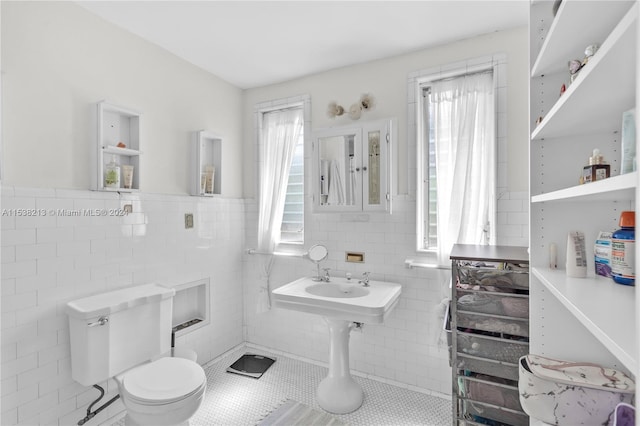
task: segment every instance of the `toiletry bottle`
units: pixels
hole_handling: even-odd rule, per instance
[[[611,277],[611,242],[612,232],[600,231],[595,241],[594,250],[595,270],[595,274],[607,277]]]
[[[116,161],[115,156],[112,156],[111,162],[105,165],[104,180],[104,186],[107,188],[113,188],[117,189],[120,188],[120,166]]]
[[[635,212],[631,211],[622,211],[619,224],[621,229],[617,230],[612,234],[611,243],[611,274],[613,279],[616,283],[633,286],[635,285]]]
[[[583,179],[584,183],[598,181],[610,177],[610,165],[605,163],[603,157],[598,149],[594,149],[590,158],[589,156],[589,165],[583,168]]]
[[[582,278],[586,277],[587,271],[587,264],[585,242],[585,237],[583,233],[578,231],[573,231],[569,233],[567,241],[566,268],[566,274],[570,277]]]

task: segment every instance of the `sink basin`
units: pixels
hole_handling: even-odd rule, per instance
[[[353,284],[338,285],[330,283],[321,283],[309,286],[305,288],[306,292],[316,296],[339,298],[352,298],[365,296],[369,294],[369,290],[361,285]]]
[[[313,281],[309,276],[292,282],[272,291],[273,298],[276,307],[318,314],[326,317],[364,323],[383,323],[385,318],[397,303],[401,290],[401,284],[370,280],[370,287],[365,287],[354,279],[349,281],[344,278],[332,278],[329,283]]]

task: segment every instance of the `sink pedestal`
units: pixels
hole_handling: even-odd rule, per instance
[[[354,322],[324,317],[329,327],[330,339],[329,372],[327,377],[319,384],[316,394],[318,404],[326,411],[336,414],[344,414],[352,412],[359,408],[363,402],[364,394],[362,388],[355,382],[350,373],[349,362],[349,343],[350,333]]]

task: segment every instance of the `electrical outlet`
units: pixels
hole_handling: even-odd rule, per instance
[[[186,213],[185,216],[185,229],[190,229],[194,227],[193,216],[193,214],[191,213]]]

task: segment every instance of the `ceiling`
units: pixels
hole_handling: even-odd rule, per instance
[[[529,0],[501,0],[496,1],[474,0],[418,1],[115,1],[84,1],[76,2],[88,10],[202,68],[240,88],[253,88],[285,81],[332,69],[403,54],[483,34],[526,25]]]

